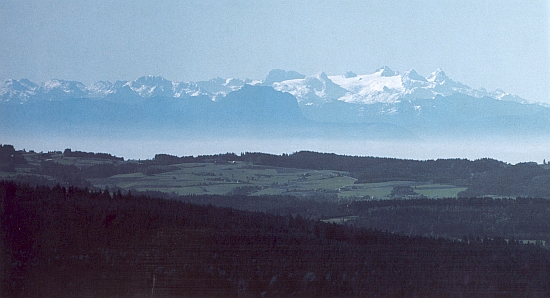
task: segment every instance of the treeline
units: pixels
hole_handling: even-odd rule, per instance
[[[194,204],[117,192],[91,191],[85,188],[40,186],[32,187],[11,182],[0,182],[1,229],[3,260],[2,297],[89,296],[103,297],[124,296],[158,296],[169,297],[200,296],[241,297],[245,296],[284,297],[292,296],[307,297],[410,297],[414,296],[461,297],[487,297],[550,296],[550,252],[533,246],[511,245],[496,241],[466,244],[441,239],[401,236],[396,234],[307,220],[297,216],[281,216]]]
[[[320,170],[329,170],[348,171],[352,177],[359,179],[356,183],[380,182],[401,180],[422,181],[450,182],[459,179],[468,179],[471,173],[483,172],[505,166],[504,163],[491,159],[481,159],[473,161],[465,159],[443,159],[422,161],[390,158],[350,156],[304,151],[288,155],[277,156],[259,153],[244,153],[245,158],[257,164],[286,167],[290,167]]]
[[[117,157],[107,153],[81,152],[83,151],[73,151],[69,148],[68,148],[64,150],[63,155],[65,157],[89,158],[100,159],[119,161],[123,161],[124,159],[125,158],[119,157]]]
[[[34,185],[44,184],[44,176],[51,177],[50,182],[45,184],[52,186],[56,184],[67,187],[71,186],[88,187],[93,186],[87,179],[112,177],[114,175],[136,173],[142,173],[148,175],[152,175],[175,170],[173,166],[159,165],[151,161],[137,162],[130,161],[122,163],[98,163],[90,166],[78,167],[73,164],[64,164],[51,160],[42,160],[39,164],[31,169],[27,174],[18,175],[16,180]]]
[[[547,245],[550,247],[550,222],[547,217],[550,212],[550,201],[546,199],[523,198],[509,199],[477,198],[422,199],[400,200],[366,201],[355,201],[345,205],[340,205],[339,209],[349,215],[358,216],[353,222],[354,225],[389,231],[407,235],[416,235],[462,239],[469,241],[478,241],[484,238],[499,238],[513,240],[541,240],[548,241]]]
[[[481,173],[491,170],[495,170],[508,166],[504,163],[493,159],[480,159],[473,161],[465,159],[442,159],[421,161],[391,158],[349,156],[330,153],[321,153],[306,151],[301,151],[291,154],[275,155],[271,154],[246,152],[239,155],[232,153],[196,157],[188,156],[180,157],[163,154],[156,155],[154,161],[170,164],[193,162],[215,161],[220,162],[237,161],[250,162],[257,165],[318,170],[332,170],[349,172],[351,176],[358,179],[357,183],[380,182],[401,180],[420,181],[432,181],[449,183],[458,180],[468,180],[472,173]]]

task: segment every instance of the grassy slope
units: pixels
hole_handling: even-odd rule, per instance
[[[234,191],[238,188],[246,188],[247,193],[254,195],[267,195],[290,194],[298,196],[316,194],[338,194],[338,198],[354,198],[368,196],[381,199],[388,198],[393,187],[399,185],[415,185],[417,192],[428,197],[455,197],[461,191],[466,189],[450,185],[423,183],[402,181],[394,182],[355,184],[356,179],[347,176],[342,172],[327,170],[311,170],[257,166],[246,163],[222,164],[204,163],[176,164],[177,170],[151,175],[139,173],[116,175],[108,178],[94,179],[89,180],[97,187],[117,187],[142,191],[148,190],[175,193],[179,195],[198,194],[226,194]]]

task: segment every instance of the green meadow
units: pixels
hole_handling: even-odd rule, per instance
[[[403,185],[411,185],[417,193],[431,198],[454,197],[465,188],[450,185],[405,181],[396,181],[377,183],[355,184],[356,179],[351,177],[345,172],[326,170],[313,170],[259,166],[242,162],[217,164],[213,163],[187,163],[170,166],[170,171],[149,175],[142,173],[136,173],[116,175],[107,178],[89,179],[94,186],[102,188],[119,188],[128,190],[147,191],[159,191],[181,195],[198,194],[235,194],[258,195],[287,195],[312,197],[321,195],[346,199],[389,199],[393,187]]]

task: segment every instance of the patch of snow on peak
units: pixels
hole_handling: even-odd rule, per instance
[[[38,89],[38,85],[26,79],[17,80],[11,79],[6,80],[2,80],[2,84],[0,87],[0,102],[8,102],[13,100],[21,103],[26,102],[31,96],[35,95]]]
[[[496,89],[495,91],[489,92],[484,96],[488,96],[499,100],[516,102],[526,104],[530,104],[532,103],[524,99],[519,96],[507,93],[500,89]]]
[[[329,78],[335,83],[347,91],[345,95],[338,100],[351,103],[364,103],[366,104],[378,102],[393,102],[399,99],[395,94],[403,91],[403,86],[401,80],[401,75],[383,76],[383,71],[378,71],[373,74],[365,75],[358,75],[354,77],[347,78],[342,76],[330,76]]]
[[[228,78],[224,84],[223,85],[234,91],[241,89],[245,84],[246,83],[242,80],[234,78]]]
[[[87,88],[89,96],[92,97],[104,97],[114,92],[113,88],[114,84],[108,81],[99,81],[89,85]]]
[[[60,87],[62,85],[60,80],[56,79],[50,79],[52,80],[46,81],[43,85],[43,89],[47,90],[51,90]]]
[[[74,81],[69,81],[56,79],[52,79],[44,83],[40,88],[42,92],[46,93],[65,94],[66,96],[79,97],[84,96],[87,92],[86,86],[80,82]]]
[[[403,74],[403,79],[406,79],[414,81],[418,81],[427,82],[428,80],[423,76],[417,73],[414,69],[410,69]]]
[[[160,76],[154,76],[150,75],[141,77],[134,81],[128,83],[131,89],[136,92],[139,96],[147,98],[156,96],[169,97],[173,97],[173,86],[172,82]]]
[[[307,104],[313,102],[318,103],[331,101],[340,98],[346,94],[347,90],[336,84],[323,72],[322,72],[315,75],[306,77],[302,79],[295,79],[278,82],[273,83],[272,87],[276,90],[289,93],[296,97],[299,103]]]
[[[406,71],[402,75],[386,66],[371,74],[359,75],[352,72],[336,76],[328,76],[323,72],[312,76],[308,76],[303,79],[291,79],[271,84],[276,90],[288,92],[295,96],[302,105],[309,103],[320,103],[335,100],[357,104],[390,103],[398,102],[402,99],[433,99],[440,95],[447,96],[458,93],[479,98],[489,96],[493,98],[521,102],[526,102],[524,99],[498,91],[488,93],[484,88],[475,89],[449,78],[442,69],[438,69],[427,78],[419,74],[413,69]]]
[[[445,73],[441,68],[439,68],[434,72],[433,72],[429,78],[427,80],[431,82],[434,82],[440,84],[444,83],[445,81],[449,79]]]
[[[287,71],[280,69],[274,69],[269,72],[263,83],[265,85],[271,86],[275,83],[277,83],[290,80],[300,79],[304,79],[306,76],[299,73],[295,71]]]

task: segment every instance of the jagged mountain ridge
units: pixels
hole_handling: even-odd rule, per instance
[[[199,136],[206,132],[212,135],[277,135],[281,137],[342,137],[358,139],[412,138],[436,135],[487,135],[531,134],[544,135],[550,132],[550,108],[540,104],[532,104],[521,98],[498,90],[490,92],[484,89],[474,89],[451,79],[440,69],[425,78],[412,69],[402,74],[384,67],[371,74],[361,75],[349,72],[341,76],[329,76],[323,72],[309,77],[293,71],[272,70],[263,81],[215,78],[209,81],[189,82],[173,82],[158,76],[145,76],[133,81],[99,82],[87,86],[76,81],[54,80],[39,84],[26,80],[4,80],[0,88],[0,126],[6,134],[34,130],[38,127],[52,131],[73,126],[75,131],[85,128],[95,131],[114,128],[122,131],[146,129],[169,129],[179,131],[193,132]]]
[[[323,73],[299,79],[276,82],[273,85],[276,90],[285,91],[294,95],[302,105],[312,105],[337,100],[349,103],[371,104],[378,103],[395,103],[401,100],[432,99],[439,95],[446,96],[457,94],[462,94],[478,98],[487,97],[524,103],[528,103],[528,101],[518,96],[506,93],[502,90],[488,91],[484,89],[474,89],[459,82],[454,81],[447,76],[443,70],[438,69],[429,76],[425,77],[419,74],[413,69],[409,70],[402,74],[392,70],[385,65],[372,74],[358,75],[352,72],[337,76],[329,76]]]
[[[194,139],[235,137],[240,138],[302,138],[391,139],[397,137],[401,139],[416,138],[411,131],[389,123],[320,123],[304,118],[295,97],[288,93],[277,91],[269,86],[260,86],[246,85],[213,102],[208,96],[190,96],[182,98],[155,96],[142,100],[130,102],[124,100],[108,100],[88,98],[75,98],[68,100],[28,100],[22,104],[0,104],[0,136],[14,137],[50,134],[57,135],[85,135],[118,138],[130,135],[137,139],[146,137],[160,137]],[[108,95],[115,99],[125,95],[121,92]],[[126,92],[132,89],[127,85]]]
[[[441,95],[446,96],[458,93],[478,98],[487,97],[524,103],[529,102],[518,96],[507,93],[501,90],[489,91],[482,89],[475,89],[449,78],[440,68],[427,77],[422,76],[412,69],[401,74],[385,66],[370,74],[358,75],[350,71],[343,75],[328,76],[324,73],[306,76],[293,71],[272,70],[263,81],[231,78],[227,79],[217,78],[208,81],[186,82],[170,81],[159,76],[144,76],[132,81],[118,81],[114,82],[100,81],[87,86],[79,82],[55,79],[39,84],[24,79],[18,80],[12,79],[4,80],[0,88],[0,101],[5,102],[24,102],[31,99],[60,100],[71,98],[137,98],[163,97],[184,98],[192,96],[209,96],[213,101],[241,88],[246,84],[272,86],[275,90],[287,92],[296,97],[300,105],[313,105],[337,100],[348,103],[370,104],[377,103],[394,103],[401,100],[428,99]]]

